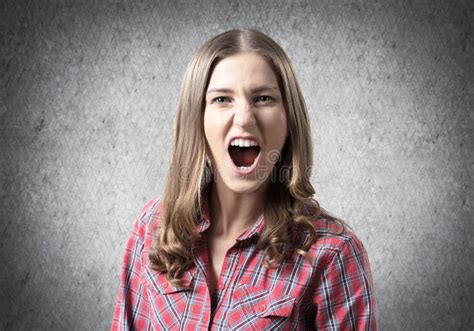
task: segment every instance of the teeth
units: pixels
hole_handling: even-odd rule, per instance
[[[233,139],[230,144],[232,146],[244,147],[259,146],[257,142],[253,140],[249,139]]]

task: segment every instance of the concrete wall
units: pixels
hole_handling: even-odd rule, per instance
[[[310,111],[315,149],[314,183],[321,205],[349,222],[367,246],[375,278],[380,326],[383,330],[422,329],[474,329],[473,198],[473,3],[466,1],[428,1],[418,2],[374,1],[245,1],[235,2],[129,1],[6,1],[0,3],[0,183],[0,329],[108,329],[118,288],[122,252],[134,220],[145,201],[161,192],[169,158],[179,86],[186,66],[196,48],[213,35],[235,27],[255,27],[272,36],[284,47],[294,64]]]

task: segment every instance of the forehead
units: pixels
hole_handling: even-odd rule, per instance
[[[237,88],[241,86],[244,87],[257,87],[261,85],[273,85],[278,86],[277,80],[274,71],[262,55],[250,52],[240,53],[225,58],[219,61],[212,72],[208,88]]]

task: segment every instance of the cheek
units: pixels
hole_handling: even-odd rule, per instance
[[[271,137],[272,142],[282,148],[287,136],[287,119],[286,115],[284,111],[271,117],[267,122],[267,130]]]
[[[204,132],[208,145],[211,150],[215,150],[219,145],[220,140],[221,142],[221,132],[219,124],[219,121],[216,120],[217,116],[210,111],[205,111],[204,116]]]
[[[280,138],[279,136],[280,144],[280,151],[283,148],[284,144],[286,141],[288,136],[287,125],[286,121],[285,121],[282,126],[282,128],[280,132]]]

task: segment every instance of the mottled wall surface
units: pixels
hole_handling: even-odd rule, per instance
[[[1,1],[0,6],[0,216],[0,329],[108,329],[119,282],[121,257],[134,220],[146,200],[160,194],[169,159],[179,87],[188,61],[197,47],[213,35],[235,27],[255,27],[272,36],[284,47],[294,64],[311,114],[316,168],[312,177],[321,205],[351,223],[369,252],[377,289],[379,323],[382,330],[413,329],[474,329],[473,197],[473,3],[468,1],[405,2],[385,1],[326,1],[202,2],[150,1]]]

